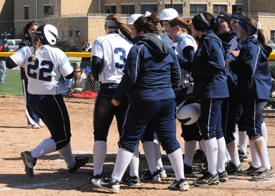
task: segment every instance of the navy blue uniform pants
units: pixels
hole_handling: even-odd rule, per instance
[[[28,100],[29,98],[29,104],[32,111],[40,118],[41,118],[48,128],[51,134],[53,140],[55,141],[56,145],[56,150],[58,150],[66,146],[70,141],[71,134],[70,129],[70,122],[66,106],[63,99],[62,95],[34,95],[30,94]]]
[[[129,101],[128,102],[128,98],[126,95],[121,101],[121,103],[119,107],[114,106],[111,102],[112,98],[113,100],[113,95],[116,90],[117,84],[108,83],[108,84],[104,83],[106,84],[101,84],[100,89],[98,95],[96,99],[94,110],[94,140],[97,141],[107,141],[107,138],[110,126],[114,116],[116,116],[117,124],[117,126],[120,136],[122,131],[122,126],[124,122],[126,110],[127,110]]]
[[[264,108],[267,103],[267,100],[246,100],[242,102],[243,106],[243,116],[244,114],[246,128],[247,134],[251,140],[252,137],[258,136],[262,136],[261,125],[263,121],[263,112]]]
[[[206,99],[201,99],[201,115],[199,119],[199,123],[201,131],[202,138],[205,140],[212,139],[210,138],[215,138],[219,139],[224,136],[222,131],[221,112],[221,107],[224,99],[222,98],[204,98]]]
[[[123,127],[123,131],[119,143],[120,147],[124,148],[130,151],[130,152],[134,152],[136,144],[138,143],[143,135],[147,135],[152,138],[155,130],[159,139],[164,150],[169,154],[180,148],[180,145],[176,138],[175,129],[175,99],[167,99],[169,100],[164,100],[149,102],[131,103],[126,116],[125,123]]]

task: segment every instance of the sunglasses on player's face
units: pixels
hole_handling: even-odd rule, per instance
[[[82,71],[74,71],[74,73],[80,72]]]

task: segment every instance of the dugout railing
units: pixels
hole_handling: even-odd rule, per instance
[[[91,73],[90,66],[90,62],[91,52],[65,52],[65,53],[68,57],[71,64],[74,68],[77,66],[81,68],[82,68],[86,75],[87,79],[86,85],[84,91],[86,91],[86,95],[85,96],[79,95],[73,95],[74,93],[72,89],[74,88],[73,83],[69,80],[65,80],[66,85],[68,85],[69,89],[67,93],[63,95],[66,97],[71,97],[88,98],[92,98],[96,97],[96,95],[92,93],[97,93],[99,89],[99,83],[91,80],[90,73]],[[270,56],[269,58],[270,62],[271,73],[272,79],[272,92],[271,90],[270,100],[270,104],[272,104],[274,108],[275,106],[275,93],[272,93],[273,92],[275,92],[275,51],[273,51]],[[0,52],[0,57],[7,57],[11,56],[15,52]]]

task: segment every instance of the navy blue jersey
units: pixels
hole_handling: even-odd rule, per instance
[[[194,80],[194,89],[195,97],[200,99],[203,98],[225,98],[229,97],[228,87],[227,82],[227,76],[225,72],[225,51],[219,38],[211,35],[214,32],[210,31],[204,34],[203,34],[199,42],[198,48],[194,56],[193,65],[192,76]]]

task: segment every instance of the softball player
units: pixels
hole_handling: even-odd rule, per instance
[[[119,106],[122,98],[128,93],[130,98],[130,106],[127,112],[123,129],[123,133],[120,139],[119,144],[120,148],[118,152],[114,169],[112,174],[112,178],[103,181],[98,186],[106,189],[112,192],[119,192],[121,179],[127,167],[131,160],[136,147],[143,135],[153,136],[154,132],[154,127],[157,127],[156,131],[164,150],[166,150],[175,172],[176,180],[170,184],[170,188],[176,189],[184,191],[188,190],[188,184],[185,178],[183,168],[182,152],[179,144],[176,138],[175,131],[175,96],[172,87],[175,87],[180,78],[180,69],[174,51],[171,49],[156,36],[158,29],[154,23],[148,21],[147,17],[140,17],[135,21],[132,34],[134,46],[130,50],[125,67],[125,73],[114,95],[112,102],[115,106]],[[148,166],[152,177],[160,174],[158,174],[155,162]]]
[[[62,51],[57,48],[52,48],[58,38],[58,31],[53,25],[47,24],[38,27],[36,33],[33,47],[23,47],[16,53],[9,58],[7,62],[8,68],[19,66],[23,67],[29,82],[28,85],[28,90],[30,94],[28,100],[31,108],[39,118],[41,118],[48,128],[51,134],[51,138],[46,139],[36,147],[30,151],[21,152],[21,157],[25,165],[26,174],[30,177],[34,176],[33,171],[37,158],[57,150],[65,161],[69,169],[68,172],[73,173],[88,162],[88,156],[81,159],[75,158],[72,154],[70,143],[71,132],[70,131],[70,122],[66,106],[64,102],[61,94],[66,92],[68,90],[65,85],[64,78],[69,79],[73,77],[73,69],[69,62],[67,57]]]
[[[175,91],[176,97],[176,102],[179,104],[187,100],[187,91],[190,81],[189,74],[192,68],[192,65],[194,54],[197,49],[197,44],[193,37],[190,35],[191,29],[192,21],[188,20],[187,21],[181,18],[177,17],[172,20],[169,23],[168,33],[174,43],[178,43],[177,44],[176,50],[178,54],[178,58],[183,57],[188,60],[188,64],[187,62],[180,64],[182,70],[182,75],[181,79],[179,83],[179,87],[177,91]],[[184,173],[186,177],[201,177],[201,174],[194,174],[192,168],[193,159],[196,148],[196,140],[199,140],[195,136],[194,129],[198,129],[197,123],[189,126],[185,126],[182,122],[181,126],[182,130],[182,135],[185,141],[184,167]]]
[[[199,40],[198,48],[194,56],[193,67],[191,76],[194,80],[194,92],[195,98],[201,101],[201,115],[199,121],[201,134],[203,138],[200,142],[206,155],[208,164],[208,172],[202,177],[194,181],[195,186],[201,185],[216,184],[220,182],[224,182],[228,180],[228,175],[225,169],[226,155],[225,157],[226,149],[225,140],[224,140],[221,123],[221,108],[224,98],[227,98],[229,95],[227,83],[227,77],[225,73],[224,74],[225,64],[224,58],[225,52],[220,40],[216,34],[219,33],[220,25],[210,13],[205,12],[194,16],[192,20],[191,32],[193,37]]]
[[[243,171],[243,174],[248,175],[253,175],[251,181],[260,181],[268,179],[274,176],[274,171],[269,162],[266,140],[262,134],[261,126],[263,118],[263,110],[269,98],[271,87],[271,73],[267,58],[268,58],[273,49],[265,45],[265,38],[263,33],[254,19],[247,17],[238,20],[237,35],[240,40],[239,44],[240,52],[237,61],[228,60],[226,65],[228,69],[232,69],[232,71],[238,75],[238,80],[237,87],[239,96],[243,106],[244,115],[247,134],[250,140],[250,145],[257,153],[261,163],[260,167],[256,168],[251,165],[247,170]],[[257,33],[257,39],[253,36]],[[252,160],[255,158],[253,155]],[[263,168],[263,170],[259,169]]]
[[[23,94],[25,99],[26,107],[26,114],[28,123],[30,126],[31,124],[33,129],[38,129],[43,126],[44,126],[43,122],[38,117],[30,108],[28,100],[29,93],[28,90],[28,81],[25,71],[22,67],[20,67],[21,81],[22,79]],[[37,28],[38,28],[39,25],[40,24],[34,21],[31,21],[27,23],[23,29],[23,32],[25,36],[22,40],[19,45],[19,49],[20,49],[25,46],[32,46],[34,41],[34,36]]]
[[[177,11],[175,9],[171,8],[167,8],[163,10],[162,11],[160,15],[160,21],[161,25],[165,31],[165,32],[160,35],[161,38],[163,42],[165,42],[169,48],[175,49],[177,45],[177,43],[174,43],[171,38],[167,34],[169,26],[169,21],[170,21],[175,18],[179,16]]]
[[[92,60],[91,71],[93,80],[98,80],[100,84],[100,90],[96,99],[94,110],[94,135],[93,162],[94,166],[92,183],[98,186],[101,182],[101,176],[103,164],[106,157],[107,149],[107,136],[113,117],[116,116],[118,130],[120,135],[122,132],[122,127],[128,103],[128,97],[124,96],[119,107],[115,107],[111,102],[115,91],[122,78],[127,56],[129,51],[133,44],[123,36],[118,33],[118,29],[129,39],[131,39],[131,32],[120,20],[120,18],[116,15],[111,14],[106,17],[105,22],[105,27],[106,35],[102,37],[97,38],[94,42],[91,56]],[[130,174],[133,176],[138,176],[138,166],[136,171]],[[136,156],[139,156],[138,151]]]

